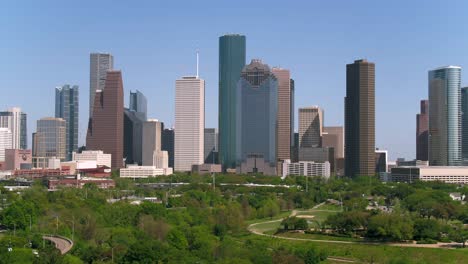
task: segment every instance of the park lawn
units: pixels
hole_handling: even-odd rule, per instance
[[[352,259],[356,259],[356,263],[410,263],[433,264],[437,263],[450,264],[463,264],[468,263],[468,249],[445,249],[419,248],[401,247],[382,245],[356,244],[347,244],[329,243],[305,241],[298,241],[284,240],[276,238],[271,238],[250,234],[249,236],[245,236],[244,239],[262,239],[268,241],[268,244],[275,248],[283,246],[288,247],[293,247],[306,244],[316,247],[318,250],[327,252],[328,256],[340,257]],[[325,263],[336,263],[332,261]]]

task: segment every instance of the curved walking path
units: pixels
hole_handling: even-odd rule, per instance
[[[411,243],[396,243],[374,242],[365,242],[351,241],[329,240],[302,238],[285,237],[276,235],[272,235],[266,234],[259,230],[255,228],[256,226],[268,223],[281,222],[284,218],[280,219],[255,223],[251,224],[247,227],[248,231],[254,234],[272,238],[275,238],[287,240],[300,241],[321,242],[325,243],[348,244],[381,245],[404,247],[427,248],[446,248],[444,249],[450,248],[454,246],[461,246],[461,243],[443,243],[439,242],[436,244],[416,244],[415,242]],[[290,216],[296,216],[298,212],[302,212],[303,211],[293,210]],[[312,209],[317,209],[325,203],[321,203],[313,207]]]
[[[43,239],[50,241],[54,243],[56,248],[59,249],[62,255],[66,254],[66,253],[72,249],[73,245],[73,241],[65,237],[53,235],[45,235],[44,234]]]

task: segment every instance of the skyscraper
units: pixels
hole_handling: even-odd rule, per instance
[[[167,128],[163,130],[162,137],[162,150],[168,152],[168,163],[169,167],[174,168],[174,129],[170,128]]]
[[[107,71],[113,69],[113,56],[108,53],[90,53],[90,86],[89,109],[89,118],[91,118],[93,114],[93,109],[95,100],[94,99],[97,90],[104,90],[107,76]]]
[[[115,169],[123,167],[123,138],[124,106],[124,102],[122,74],[121,71],[108,71],[105,84],[105,88],[103,91],[97,90],[93,109],[94,111],[89,124],[86,142],[87,148],[89,150],[102,150],[104,153],[112,155],[112,168]]]
[[[236,100],[237,88],[237,84],[240,78],[241,72],[246,63],[246,37],[242,35],[233,34],[235,35],[224,35],[219,38],[219,122],[218,126],[219,130],[219,159],[224,168],[235,168],[236,164],[236,131],[236,110],[237,104]]]
[[[346,69],[346,86],[345,109],[345,175],[350,177],[361,176],[373,176],[375,173],[375,64],[364,60],[357,60],[352,64],[347,64]]]
[[[154,163],[155,158],[161,151],[161,147],[162,131],[163,127],[162,123],[155,119],[150,119],[143,123],[142,151],[143,155],[142,158],[142,166],[155,166]]]
[[[136,112],[126,108],[124,110],[124,156],[126,164],[142,164],[142,134],[143,124],[146,120],[143,117],[142,113]]]
[[[314,148],[322,146],[321,141],[323,130],[323,110],[317,106],[299,108],[299,153],[306,148]],[[298,155],[301,156],[301,154]]]
[[[246,65],[242,71],[237,90],[237,122],[236,126],[237,130],[237,162],[240,167],[240,173],[253,172],[261,172],[254,168],[244,168],[244,163],[250,158],[255,158],[255,164],[258,159],[262,159],[270,167],[266,173],[276,172],[277,148],[277,141],[278,85],[278,81],[275,75],[271,71],[268,65],[259,60],[253,59],[250,64]]]
[[[462,114],[462,159],[465,166],[468,161],[468,87],[463,87],[461,90],[461,96],[462,106],[461,110]]]
[[[135,92],[130,92],[130,97],[129,110],[133,111],[141,115],[141,117],[145,122],[147,119],[147,100],[143,93],[139,92],[141,91],[136,90]]]
[[[344,158],[344,131],[342,126],[331,126],[329,127],[323,127],[322,142],[322,146],[325,147],[334,147],[335,159]]]
[[[64,119],[66,122],[66,144],[67,160],[71,160],[73,152],[78,150],[78,133],[79,129],[78,125],[79,119],[79,90],[78,86],[63,85],[55,88],[55,117]]]
[[[420,100],[420,113],[416,117],[416,160],[428,161],[428,139],[429,117],[428,113],[429,107],[429,100]]]
[[[28,148],[27,133],[27,114],[23,112],[21,113],[20,128],[20,149],[22,149],[24,150]]]
[[[460,87],[461,81],[461,67],[455,66],[446,66],[429,71],[429,150],[429,165],[434,166],[454,166],[461,165],[462,161],[462,142],[461,103],[461,91]]]
[[[129,108],[124,108],[124,156],[127,164],[137,164],[141,165],[143,160],[142,155],[143,148],[142,143],[142,136],[143,124],[147,119],[147,99],[141,92],[137,90],[136,92],[130,92],[130,97]]]
[[[187,76],[176,80],[175,105],[175,171],[191,171],[192,165],[204,164],[204,136],[205,114],[205,81],[196,76]]]
[[[12,135],[11,131],[7,128],[0,128],[0,162],[4,162],[5,160],[5,150],[7,149],[11,149],[12,147]]]
[[[19,149],[27,145],[27,137],[25,137],[25,133],[27,133],[26,128],[26,114],[22,112],[19,107],[13,107],[4,112],[0,112],[0,127],[7,128],[11,131],[12,135],[12,149]]]
[[[218,163],[218,133],[216,129],[214,128],[205,128],[204,131],[204,163],[207,164],[214,164]]]
[[[292,79],[290,79],[290,114],[291,114],[290,118],[290,122],[291,128],[290,126],[291,138],[291,160],[295,161],[296,156],[297,156],[295,152],[297,149],[295,143],[295,131],[294,133],[295,125],[295,98],[295,81]]]
[[[292,95],[291,86],[290,71],[286,69],[278,68],[272,68],[272,73],[276,76],[278,83],[278,94],[277,98],[278,102],[277,133],[277,159],[282,161],[287,159],[291,159],[291,144],[292,146],[291,137],[291,104],[292,100],[291,95]]]
[[[57,118],[47,117],[41,119],[37,121],[37,127],[35,139],[35,146],[36,144],[35,154],[37,157],[46,158],[50,158],[54,157],[63,161],[66,159],[66,121],[61,118]]]

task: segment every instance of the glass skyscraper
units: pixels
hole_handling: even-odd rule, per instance
[[[136,92],[130,92],[130,99],[129,110],[136,112],[137,112],[141,119],[142,118],[145,122],[147,119],[147,100],[143,93],[139,92],[141,91],[136,90]]]
[[[278,82],[276,77],[271,71],[269,67],[260,60],[253,60],[250,64],[245,66],[241,74],[237,90],[237,122],[236,126],[237,130],[237,161],[238,165],[245,161],[250,157],[263,158],[272,168],[276,168],[277,148],[277,122],[278,100]]]
[[[54,157],[62,160],[66,160],[66,121],[61,118],[43,118],[37,121],[37,130],[34,144],[36,145],[34,150],[37,157],[50,158]]]
[[[461,102],[461,67],[455,66],[446,66],[429,71],[429,151],[429,164],[435,166],[457,166],[462,164],[462,143]]]
[[[72,157],[72,153],[78,151],[79,107],[79,87],[75,85],[73,86],[68,85],[64,85],[60,87],[56,87],[55,94],[55,117],[64,119],[66,122],[66,159],[71,161]]]
[[[237,104],[236,99],[237,82],[239,81],[241,72],[246,63],[246,36],[234,34],[232,35],[224,35],[219,38],[219,122],[218,126],[219,136],[219,159],[224,168],[235,168],[236,164],[236,108]]]
[[[465,166],[468,161],[468,87],[463,87],[461,90],[462,111],[462,158]]]

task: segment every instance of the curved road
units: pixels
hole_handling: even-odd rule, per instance
[[[73,246],[73,241],[67,238],[59,236],[51,235],[45,235],[44,234],[43,239],[50,241],[54,243],[56,248],[59,249],[62,255],[66,254],[69,250],[70,251]]]

